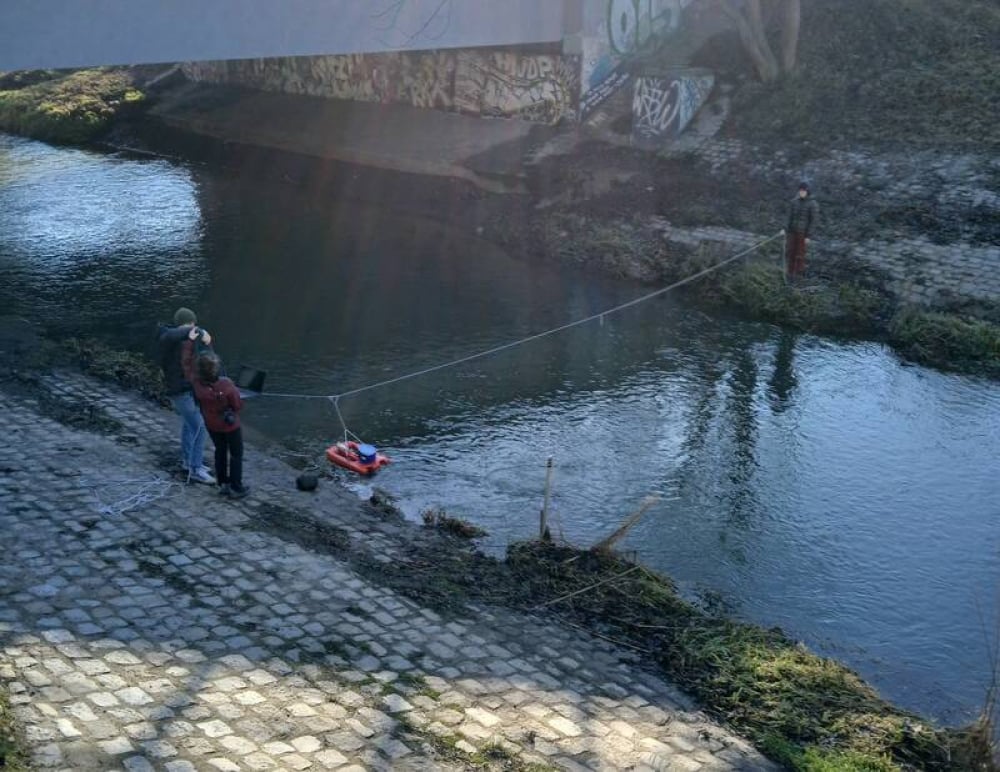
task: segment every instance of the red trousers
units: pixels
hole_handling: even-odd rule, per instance
[[[786,233],[786,268],[787,274],[790,279],[796,278],[804,273],[806,266],[806,254],[807,248],[806,237],[803,233],[791,232]]]

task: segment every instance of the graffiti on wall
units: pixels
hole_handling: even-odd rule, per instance
[[[655,43],[655,37],[674,31],[679,27],[683,12],[695,0],[607,0],[607,24],[608,44],[615,55],[624,56],[643,51]]]
[[[707,99],[714,85],[714,75],[704,71],[688,71],[668,77],[641,77],[636,79],[633,103],[633,143],[643,146],[661,145],[666,140],[681,134]]]
[[[359,101],[409,104],[417,107],[459,111],[489,117],[510,117],[546,123],[575,118],[579,84],[579,60],[574,57],[497,51],[440,51],[344,55],[184,64],[185,75],[196,81],[231,84],[264,90]]]
[[[592,115],[594,111],[610,97],[626,85],[631,79],[631,74],[623,69],[615,69],[603,80],[583,93],[580,100],[580,114],[582,118]]]
[[[695,0],[604,0],[587,4],[584,18],[583,63],[581,81],[581,117],[586,118],[607,98],[631,81],[626,66],[629,58],[647,51],[660,43],[664,37],[676,31],[679,27],[685,10]]]
[[[538,55],[528,56],[507,52],[480,53],[471,51],[459,53],[455,82],[455,109],[484,116],[517,118],[551,124],[576,116],[575,104],[578,92],[578,60],[556,55]]]

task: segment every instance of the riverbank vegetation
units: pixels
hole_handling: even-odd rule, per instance
[[[982,372],[1000,378],[1000,325],[988,321],[951,314],[918,311],[914,309],[906,309],[893,318],[889,328],[890,339],[894,346],[910,358],[945,369],[959,369],[969,372]]]
[[[109,129],[116,119],[138,107],[145,97],[127,70],[112,68],[98,68],[70,72],[40,71],[25,73],[10,73],[0,76],[0,130],[56,143],[79,144],[94,140]]]
[[[45,337],[29,323],[8,317],[0,317],[0,383],[15,393],[29,395],[35,400],[39,412],[64,425],[101,434],[119,434],[126,428],[97,403],[71,399],[51,387],[45,376],[52,371],[64,368],[77,368],[86,374],[136,392],[161,404],[169,404],[165,394],[163,379],[158,367],[140,354],[118,350],[92,339],[81,340],[73,338],[58,343]]]
[[[785,147],[803,142],[818,148],[847,143],[896,144],[911,148],[970,147],[979,151],[1000,146],[996,125],[1000,112],[995,94],[1000,93],[1000,50],[995,43],[1000,31],[1000,8],[994,0],[802,0],[798,69],[793,74],[766,84],[747,82],[738,90],[726,131],[745,140]],[[725,77],[741,78],[754,69],[731,34],[704,49],[699,64],[710,66]]]
[[[959,732],[944,731],[884,701],[857,674],[835,661],[819,657],[776,629],[767,630],[708,615],[682,600],[670,581],[606,551],[581,551],[566,547],[534,543],[513,546],[506,559],[525,599],[531,598],[645,651],[672,680],[697,699],[712,714],[752,740],[771,757],[794,770],[870,770],[874,772],[909,769],[992,770],[988,721]]]
[[[344,553],[358,571],[445,614],[462,612],[470,598],[551,616],[636,652],[696,700],[700,708],[749,739],[767,755],[792,770],[803,772],[898,772],[914,770],[949,772],[997,772],[992,756],[992,725],[988,716],[963,730],[945,730],[884,700],[854,672],[838,662],[816,655],[778,629],[767,630],[705,612],[682,599],[671,581],[604,549],[583,550],[545,542],[512,544],[504,560],[492,559],[455,542],[427,544],[414,541],[405,557],[389,565],[358,555]]]
[[[23,740],[17,728],[11,708],[8,696],[0,690],[0,768],[7,772],[26,772],[29,768],[27,762],[27,756]]]
[[[814,333],[863,337],[886,342],[907,360],[946,371],[1000,377],[1000,324],[953,313],[928,311],[905,306],[895,306],[888,295],[861,281],[842,279],[833,281],[815,280],[795,285],[785,285],[781,268],[771,264],[750,264],[726,273],[714,281],[707,281],[696,290],[700,298],[742,310],[751,317]]]
[[[135,352],[118,350],[91,338],[84,339],[70,338],[61,344],[59,357],[78,367],[86,374],[104,381],[114,383],[124,388],[135,391],[152,400],[164,405],[169,405],[162,374],[160,368],[146,357]]]
[[[925,311],[901,305],[885,286],[889,283],[870,268],[844,259],[811,265],[808,279],[791,286],[784,281],[781,252],[773,243],[761,252],[707,275],[679,290],[703,305],[737,311],[752,319],[761,320],[811,333],[862,338],[885,342],[910,361],[948,371],[1000,377],[1000,308],[988,313],[979,308],[979,318],[957,311]],[[556,260],[609,274],[665,285],[690,277],[728,258],[734,248],[721,244],[691,246],[669,245],[651,226],[623,219],[599,220],[571,214],[554,214],[543,218],[536,232],[546,254]]]

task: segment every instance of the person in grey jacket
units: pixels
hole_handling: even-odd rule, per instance
[[[819,210],[817,202],[811,197],[809,185],[805,182],[801,182],[795,199],[790,204],[784,233],[786,237],[785,266],[786,280],[793,283],[804,273],[806,266],[806,254],[812,231],[818,222]]]
[[[185,360],[190,358],[190,349],[199,342],[207,346],[212,342],[210,334],[196,326],[197,318],[192,310],[180,307],[174,315],[174,326],[160,325],[157,336],[160,363],[164,376],[167,395],[176,411],[182,418],[181,441],[181,463],[188,480],[208,484],[215,484],[215,478],[204,462],[204,443],[207,433],[200,409],[195,400],[192,385],[184,367]]]

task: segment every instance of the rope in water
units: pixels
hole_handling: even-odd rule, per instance
[[[332,401],[340,417],[339,400],[343,398],[391,385],[463,364],[508,350],[596,320],[602,320],[606,316],[646,302],[697,280],[726,266],[748,255],[782,236],[784,232],[779,232],[717,263],[669,285],[619,305],[577,320],[501,345],[447,362],[336,394],[272,393],[261,393],[262,397],[315,400],[322,399]]]
[[[750,254],[783,235],[779,232],[717,263],[669,285],[619,305],[563,325],[451,361],[340,393],[324,395],[284,393],[264,393],[259,396],[277,398],[313,400],[318,399],[328,400],[332,405],[344,431],[345,442],[351,436],[360,443],[362,439],[349,430],[340,410],[339,399],[401,382],[463,364],[514,348],[596,320],[602,320],[606,316],[646,302],[699,279],[724,267]],[[166,497],[173,491],[182,490],[185,485],[155,477],[151,479],[121,480],[104,483],[107,487],[137,486],[130,495],[109,504],[102,499],[97,484],[88,485],[96,499],[98,512],[105,515],[120,516]],[[188,484],[193,472],[189,463]],[[635,567],[620,576],[631,573]],[[554,603],[564,599],[559,597]]]

